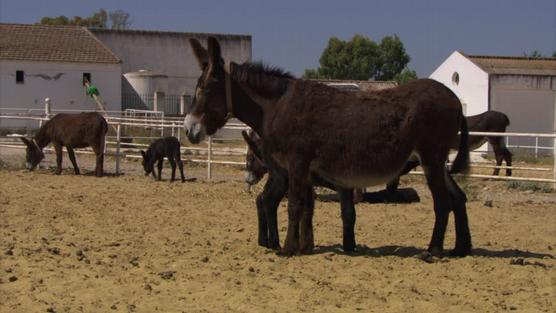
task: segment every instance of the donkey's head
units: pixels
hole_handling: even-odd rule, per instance
[[[262,141],[256,133],[252,131],[248,132],[246,131],[241,131],[244,139],[248,145],[248,149],[246,157],[246,169],[247,173],[245,178],[245,182],[250,186],[257,184],[264,176],[268,171],[262,159]]]
[[[142,150],[140,150],[140,152],[142,156],[142,165],[145,171],[145,176],[148,176],[154,169],[154,162],[152,162],[152,158],[149,151],[146,152]]]
[[[212,135],[225,124],[230,113],[226,103],[232,99],[227,99],[226,88],[231,88],[231,83],[229,77],[224,68],[224,60],[222,59],[220,45],[214,37],[209,37],[208,42],[208,50],[202,47],[198,40],[194,39],[190,39],[190,43],[202,73],[198,80],[190,109],[184,120],[184,129],[190,141],[195,144],[200,142],[207,135]]]
[[[26,146],[26,168],[31,171],[34,170],[44,157],[44,154],[42,150],[37,144],[34,139],[28,139],[24,137],[20,137],[23,142]]]

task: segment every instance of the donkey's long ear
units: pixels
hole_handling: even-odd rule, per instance
[[[221,59],[221,49],[219,44],[216,38],[212,36],[208,38],[208,49],[209,63],[213,64],[218,63]]]
[[[204,68],[208,63],[208,53],[206,49],[202,47],[202,46],[198,40],[190,37],[189,41],[200,68],[202,71]]]
[[[31,146],[32,144],[32,142],[28,139],[24,137],[20,137],[21,141],[27,145],[27,146]]]
[[[261,151],[259,146],[252,140],[247,131],[243,130],[241,133],[245,141],[248,145],[249,149],[254,153],[255,157],[259,159],[262,163],[263,158],[262,155],[262,151]]]

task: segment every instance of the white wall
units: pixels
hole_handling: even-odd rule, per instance
[[[503,112],[510,118],[510,125],[507,130],[511,132],[553,133],[556,128],[555,119],[556,95],[556,76],[537,76],[515,75],[492,75],[490,79],[491,89],[491,109]],[[512,137],[509,141],[510,145],[530,146],[535,144],[535,138],[520,138]],[[553,139],[539,139],[539,146],[549,147],[553,147]],[[543,150],[542,152],[551,153],[552,151]]]
[[[185,93],[192,94],[200,73],[197,62],[192,52],[189,42],[189,38],[197,38],[206,48],[206,42],[209,34],[182,33],[147,31],[118,31],[95,29],[91,29],[94,35],[123,61],[122,66],[123,74],[140,70],[148,70],[168,76],[168,94],[179,95]],[[251,37],[246,35],[220,35],[213,35],[219,40],[224,58],[228,60],[240,63],[251,60]]]
[[[106,105],[107,110],[121,111],[121,64],[88,64],[53,62],[16,61],[0,60],[0,110],[5,112],[7,108],[34,109],[44,109],[44,98],[50,97],[52,105],[52,110],[75,110],[80,111],[97,109],[96,103],[91,98],[86,96],[82,83],[83,73],[91,73],[92,84],[98,87],[100,94]],[[16,84],[16,73],[19,69],[25,72],[24,84]],[[15,126],[0,118],[0,127]]]
[[[442,83],[452,90],[460,99],[464,105],[464,113],[466,116],[479,114],[488,110],[488,103],[489,81],[488,74],[481,69],[456,50],[430,75],[430,78],[438,81]],[[456,71],[459,76],[459,83],[455,84],[451,79]]]

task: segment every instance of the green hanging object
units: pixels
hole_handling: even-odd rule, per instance
[[[99,91],[97,87],[91,84],[90,83],[86,90],[87,94],[88,95],[92,97],[95,95],[97,96],[99,95]]]

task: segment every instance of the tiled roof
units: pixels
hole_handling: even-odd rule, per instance
[[[556,76],[556,58],[539,58],[517,57],[493,56],[464,55],[470,60],[486,72],[490,74],[500,74],[523,75],[541,75]]]
[[[116,64],[122,62],[114,54],[91,33],[85,27],[71,26],[33,25],[23,24],[6,24],[0,23],[0,60],[22,60],[37,61],[60,62]]]
[[[89,29],[92,33],[96,33],[100,34],[105,33],[110,33],[127,34],[131,35],[135,34],[140,35],[165,36],[191,37],[205,37],[214,36],[218,38],[226,37],[231,38],[240,38],[251,39],[252,35],[234,34],[205,33],[187,32],[166,31],[152,30],[147,30],[127,29],[121,30],[117,29],[95,28],[91,28]]]

